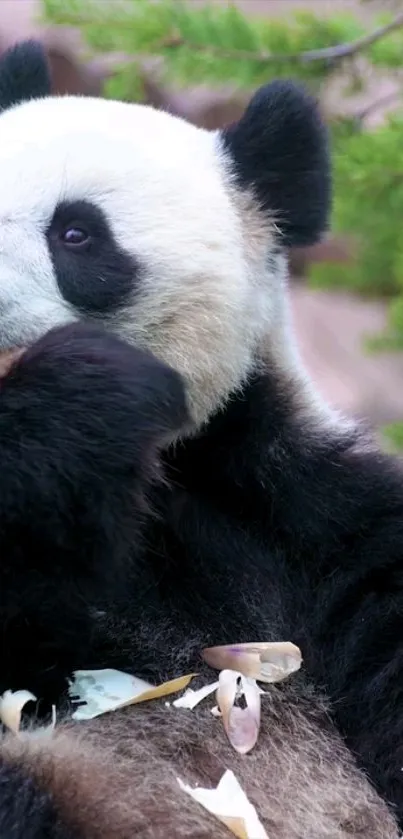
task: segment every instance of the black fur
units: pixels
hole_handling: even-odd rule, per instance
[[[91,644],[92,624],[91,611],[108,591],[111,597],[126,580],[131,545],[137,542],[142,519],[146,512],[148,485],[158,477],[157,451],[187,420],[183,389],[178,375],[145,353],[136,350],[99,330],[75,326],[52,331],[25,354],[2,383],[0,394],[0,452],[1,474],[0,497],[0,564],[1,688],[22,688],[27,677],[32,690],[46,699],[65,689],[64,677],[77,661],[77,643],[84,659]],[[56,635],[54,622],[57,615],[58,627]]]
[[[283,245],[287,247],[313,244],[326,229],[331,202],[331,182],[328,149],[328,133],[321,120],[316,103],[305,91],[292,82],[284,81],[273,81],[255,94],[240,121],[224,130],[222,136],[224,146],[230,153],[234,162],[237,181],[242,188],[252,189],[262,209],[275,214],[275,219],[282,234]]]
[[[393,802],[403,825],[402,764],[401,555],[403,548],[403,480],[399,465],[386,455],[358,451],[356,437],[331,435],[299,421],[292,384],[287,388],[271,374],[256,380],[199,438],[176,446],[164,463],[171,485],[154,486],[152,501],[156,519],[138,515],[138,498],[149,493],[148,464],[156,440],[186,419],[178,379],[149,358],[90,332],[61,330],[41,341],[4,383],[0,402],[2,558],[3,638],[1,688],[25,686],[50,697],[73,667],[115,665],[156,680],[199,666],[199,645],[262,638],[289,638],[303,648],[305,678],[325,689],[333,702],[333,714],[344,735],[386,799]],[[87,608],[103,604],[109,604],[105,629],[100,618],[92,650]]]
[[[42,45],[34,40],[30,40],[15,45],[5,52],[0,60],[0,112],[29,99],[44,97],[51,94],[51,80],[50,71],[45,53]]]
[[[59,204],[56,208],[47,232],[47,239],[57,281],[64,298],[85,314],[105,314],[115,311],[125,304],[135,292],[140,270],[139,264],[117,244],[106,218],[100,209],[86,200]],[[70,228],[78,228],[87,234],[87,239],[81,247],[70,247],[63,242],[61,235]]]
[[[172,553],[176,557],[178,578],[183,581],[181,607],[186,608],[186,587],[192,590],[192,614],[197,614],[198,605],[217,643],[217,629],[220,640],[229,640],[229,637],[260,635],[258,616],[263,615],[278,637],[286,637],[301,645],[306,671],[317,686],[323,687],[331,699],[334,718],[360,762],[388,802],[396,805],[401,828],[403,826],[403,709],[402,627],[403,628],[403,476],[400,464],[386,455],[359,449],[363,442],[351,435],[320,434],[314,424],[311,429],[299,421],[292,389],[268,376],[250,385],[249,391],[223,415],[215,419],[205,437],[188,445],[175,460],[175,475],[184,487],[179,514],[175,509]],[[251,610],[241,612],[246,591],[257,606],[255,616]],[[226,612],[225,639],[216,624],[216,615]],[[205,556],[214,570],[211,576],[205,572]],[[215,506],[214,524],[208,508]],[[242,614],[242,628],[236,616]]]

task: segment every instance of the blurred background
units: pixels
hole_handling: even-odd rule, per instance
[[[180,115],[203,127],[217,128],[240,116],[255,87],[277,76],[293,77],[306,83],[316,93],[332,134],[335,183],[335,201],[330,234],[319,247],[290,252],[292,306],[303,357],[319,389],[334,405],[368,421],[375,428],[385,447],[403,450],[403,0],[144,0],[0,0],[0,52],[22,37],[40,35],[50,56],[54,92],[109,96],[150,103]]]

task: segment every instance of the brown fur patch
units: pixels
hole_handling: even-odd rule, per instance
[[[270,839],[398,839],[398,829],[386,806],[373,791],[363,774],[356,769],[349,754],[337,734],[321,731],[322,714],[315,703],[290,701],[290,692],[274,689],[264,703],[263,730],[256,749],[245,757],[237,756],[228,744],[220,720],[212,718],[208,701],[193,712],[166,707],[164,702],[141,705],[98,718],[90,723],[63,723],[52,738],[41,734],[5,738],[0,752],[4,759],[21,765],[34,776],[40,787],[50,790],[61,815],[71,828],[87,839],[131,839],[135,836],[153,839],[229,839],[229,832],[180,790],[177,777],[193,785],[215,786],[226,768],[232,768],[257,810]]]

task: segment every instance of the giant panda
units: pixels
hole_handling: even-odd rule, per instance
[[[0,68],[0,350],[11,354],[0,379],[0,691],[28,689],[40,698],[39,717],[55,702],[59,715],[55,731],[29,724],[17,735],[4,731],[0,743],[0,834],[3,839],[185,839],[226,838],[228,829],[184,793],[178,782],[214,788],[227,768],[233,770],[272,839],[396,839],[403,824],[403,725],[402,630],[403,480],[399,463],[379,450],[365,430],[324,404],[302,365],[294,339],[287,294],[287,248],[316,242],[328,228],[332,199],[329,142],[317,105],[308,93],[290,81],[271,82],[255,93],[240,122],[211,133],[149,106],[100,99],[51,96],[48,71],[41,45],[26,41],[5,53]],[[267,688],[260,738],[249,755],[237,755],[206,703],[182,713],[157,700],[83,723],[73,722],[66,697],[68,680],[78,668],[119,668],[155,683],[191,672],[197,673],[196,686],[213,680],[200,655],[205,646],[259,640],[290,640],[301,648],[304,666],[288,680]]]

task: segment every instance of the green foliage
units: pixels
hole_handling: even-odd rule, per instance
[[[299,59],[301,53],[352,41],[365,33],[365,29],[353,15],[337,14],[330,18],[323,18],[307,12],[298,13],[290,20],[271,20],[245,16],[233,3],[218,5],[208,4],[195,8],[181,0],[109,0],[43,0],[44,18],[49,22],[80,27],[88,46],[95,52],[122,52],[130,56],[159,55],[165,58],[167,79],[186,85],[201,81],[214,84],[228,82],[244,87],[254,87],[273,77],[296,75],[303,81],[320,83],[335,70],[335,64],[327,61],[308,61]],[[398,49],[403,47],[403,35],[397,33],[390,37],[394,44],[384,56],[376,44],[368,52],[375,50],[375,57],[378,64],[394,66]],[[129,89],[126,74],[134,71],[122,69],[121,81],[125,92]]]
[[[117,52],[128,56],[106,86],[106,96],[139,101],[143,96],[138,61],[146,56],[162,56],[166,81],[183,86],[202,83],[221,85],[226,83],[250,90],[274,77],[294,77],[306,83],[319,94],[323,85],[342,68],[347,74],[346,97],[359,90],[363,83],[362,60],[376,70],[392,70],[396,78],[402,77],[403,97],[403,21],[363,47],[354,43],[372,31],[352,15],[335,13],[331,18],[304,12],[292,18],[268,20],[245,16],[231,3],[199,7],[177,0],[42,0],[44,18],[48,22],[79,27],[91,53]],[[357,244],[357,255],[353,265],[316,265],[312,271],[311,284],[323,287],[344,287],[357,293],[387,297],[389,301],[389,325],[384,335],[372,337],[367,343],[368,350],[403,349],[403,112],[397,99],[395,114],[376,130],[363,130],[360,119],[346,118],[333,121],[331,127],[334,157],[335,199],[332,225],[335,231],[352,236]],[[403,423],[388,429],[388,439],[403,448]],[[375,24],[381,27],[391,23],[393,15],[385,12]],[[333,56],[309,55],[314,50],[327,50],[334,46]]]
[[[400,453],[403,451],[403,422],[396,422],[384,426],[383,430],[383,434],[386,442],[387,448],[393,451]]]
[[[358,255],[354,264],[336,272],[325,265],[316,266],[312,273],[312,280],[317,286],[342,285],[357,292],[387,296],[403,294],[403,229],[401,223],[403,212],[403,115],[391,116],[378,130],[368,131],[352,130],[334,138],[334,197],[333,230],[342,233],[353,233],[358,245]],[[391,306],[391,326],[403,333],[403,316],[398,319],[395,309]]]

